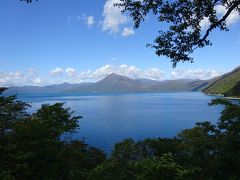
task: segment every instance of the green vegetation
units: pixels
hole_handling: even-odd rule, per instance
[[[77,120],[81,117],[72,117],[72,113],[69,108],[64,108],[62,103],[58,103],[53,105],[44,105],[35,113],[30,115],[26,112],[27,104],[16,100],[15,96],[6,97],[2,96],[0,98],[0,179],[22,179],[26,180],[39,179],[86,179],[88,174],[93,168],[102,163],[105,159],[103,152],[95,148],[91,147],[80,141],[76,140],[72,140],[68,138],[68,134],[74,132],[78,127]],[[0,92],[1,94],[5,89],[1,87]]]
[[[240,79],[237,84],[224,94],[227,96],[236,97],[240,97]]]
[[[30,106],[23,102],[17,101],[15,96],[0,96],[0,179],[6,180],[13,179],[53,179],[60,180],[58,179],[117,180],[174,180],[191,179],[212,180],[226,179],[238,180],[240,175],[240,106],[223,99],[212,100],[211,105],[222,105],[225,107],[217,124],[213,125],[209,122],[197,123],[195,127],[191,129],[187,129],[179,133],[176,137],[172,138],[144,139],[146,140],[136,142],[131,139],[127,139],[117,144],[109,158],[106,158],[102,151],[89,146],[81,141],[75,140],[71,140],[70,135],[79,127],[77,122],[80,117],[74,117],[69,108],[64,108],[62,103],[57,103],[53,105],[43,105],[36,113],[30,114],[25,111]],[[2,88],[1,93],[6,89]]]
[[[224,75],[214,82],[208,87],[204,90],[205,93],[214,94],[222,94],[226,96],[240,96],[239,86],[240,82],[240,68],[237,68],[231,72]]]
[[[152,44],[147,45],[154,49],[157,56],[165,56],[171,59],[174,67],[175,67],[177,63],[181,61],[185,62],[188,61],[193,62],[193,58],[189,56],[195,50],[206,46],[213,45],[209,39],[210,34],[214,29],[218,29],[222,31],[226,31],[228,30],[226,21],[229,16],[235,11],[240,14],[240,0],[207,0],[203,1],[195,0],[176,0],[172,1],[166,0],[120,0],[116,5],[123,8],[123,12],[129,13],[134,22],[135,28],[139,27],[149,14],[155,15],[160,24],[167,28],[160,28],[157,36]],[[216,8],[220,5],[226,8],[226,12],[221,16],[217,15]],[[209,26],[205,29],[201,26],[202,21],[207,19],[209,22]]]

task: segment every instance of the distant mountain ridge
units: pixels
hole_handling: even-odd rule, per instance
[[[205,93],[212,94],[221,94],[225,96],[233,96],[240,97],[240,66],[239,66],[232,71],[223,75],[216,79],[216,80],[203,90]]]
[[[14,87],[10,87],[7,91],[7,93],[15,94],[28,93],[56,93],[69,92],[90,93],[109,93],[114,92],[112,93],[131,92],[155,92],[178,91],[200,91],[211,83],[211,80],[196,80],[192,79],[170,80],[159,81],[147,79],[132,79],[128,77],[112,73],[103,79],[97,82],[93,83],[83,83],[75,84],[65,83],[57,85],[46,86],[42,87],[34,86]]]
[[[15,94],[38,93],[70,93],[74,92],[85,93],[123,93],[146,92],[152,92],[187,91],[202,91],[208,94],[222,94],[226,96],[231,96],[240,97],[240,66],[232,71],[221,76],[208,80],[185,79],[175,80],[169,80],[159,81],[148,79],[131,79],[131,78],[113,73],[107,76],[101,80],[97,82],[91,83],[80,83],[76,84],[64,83],[60,84],[41,87],[37,86],[11,87],[5,93]]]

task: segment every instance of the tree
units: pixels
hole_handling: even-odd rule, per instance
[[[164,180],[166,179],[171,180],[175,180],[186,179],[189,172],[179,165],[175,163],[174,159],[171,153],[165,153],[160,157],[156,157],[139,160],[133,160],[129,159],[125,162],[114,159],[111,159],[102,164],[98,166],[90,173],[89,178],[91,180],[95,180],[99,179],[106,180],[128,180],[126,179],[135,180]]]
[[[217,134],[217,139],[218,151],[217,155],[218,163],[218,167],[221,172],[220,174],[219,172],[220,177],[227,179],[238,179],[240,176],[240,104],[234,103],[231,102],[223,99],[215,99],[209,104],[212,105],[221,105],[225,107],[221,113],[221,116],[217,125],[217,128],[220,133]]]
[[[152,44],[146,45],[153,48],[158,56],[166,56],[170,58],[175,68],[177,63],[181,61],[183,62],[188,61],[193,62],[193,58],[189,56],[195,49],[204,47],[212,44],[208,37],[213,30],[218,28],[223,31],[227,31],[226,21],[230,14],[236,11],[240,14],[240,0],[176,0],[172,1],[166,0],[120,0],[120,3],[114,5],[123,8],[123,12],[128,12],[133,19],[135,28],[138,28],[145,19],[148,14],[152,13],[157,16],[159,22],[162,23],[168,30],[159,30],[159,34]],[[216,8],[220,7],[226,10],[224,15],[220,17],[216,12]],[[201,27],[202,21],[208,21],[209,25],[206,30]]]
[[[87,179],[88,173],[98,165],[102,163],[105,159],[105,155],[102,151],[88,145],[81,141],[77,140],[65,139],[64,137],[76,131],[79,126],[78,122],[79,116],[73,116],[73,112],[69,108],[65,108],[63,103],[58,103],[51,105],[45,104],[33,114],[26,113],[27,108],[29,105],[20,101],[16,100],[16,96],[0,96],[0,179],[82,179]],[[5,88],[0,88],[0,95],[7,89]]]
[[[6,88],[0,88],[0,119],[0,138],[6,134],[8,134],[10,129],[12,128],[14,123],[20,119],[21,119],[28,116],[28,115],[26,112],[27,107],[29,107],[29,104],[19,101],[16,100],[16,96],[12,96],[4,97],[6,96],[1,96],[4,91],[8,89]]]

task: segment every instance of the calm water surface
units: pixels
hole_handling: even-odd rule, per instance
[[[176,93],[146,93],[124,94],[62,94],[24,95],[19,95],[18,98],[23,101],[28,102],[32,105],[31,111],[35,110],[45,103],[52,104],[56,102],[66,102],[66,106],[71,107],[71,109],[75,111],[75,115],[80,115],[84,117],[79,121],[80,127],[78,133],[74,134],[74,138],[84,139],[88,144],[102,149],[108,153],[112,150],[114,143],[119,142],[126,138],[132,138],[136,140],[140,140],[145,138],[162,137],[171,137],[176,135],[180,131],[184,129],[193,127],[196,122],[205,121],[210,121],[215,123],[219,117],[222,107],[220,106],[209,107],[208,104],[214,97],[206,95],[200,92],[180,92]]]

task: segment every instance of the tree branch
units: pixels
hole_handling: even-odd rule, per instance
[[[230,7],[226,13],[222,18],[223,19],[221,19],[215,23],[210,26],[210,27],[206,32],[202,39],[201,38],[199,42],[202,42],[206,40],[209,35],[211,31],[223,22],[224,22],[234,9],[237,8],[240,4],[240,0],[237,1]]]

